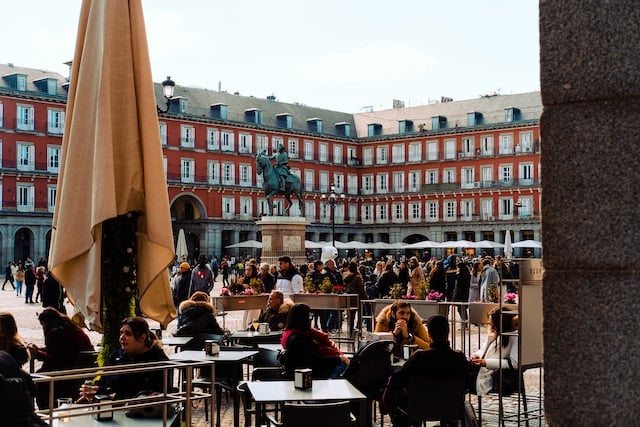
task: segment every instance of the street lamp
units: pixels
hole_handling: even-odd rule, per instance
[[[330,186],[330,194],[321,194],[321,200],[325,201],[325,203],[329,203],[331,207],[331,212],[332,234],[332,246],[335,247],[335,207],[338,202],[344,201],[345,197],[344,193],[336,194],[335,185],[332,183]]]
[[[167,113],[170,107],[171,100],[174,96],[175,82],[171,80],[169,75],[166,80],[162,82],[163,94],[166,99],[166,109],[161,109],[158,105],[157,108],[158,113]]]

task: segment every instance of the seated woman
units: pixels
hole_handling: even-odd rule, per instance
[[[161,343],[154,333],[150,331],[147,321],[141,317],[128,317],[121,322],[120,335],[119,339],[121,347],[110,355],[106,365],[138,364],[142,363],[169,360],[161,347]],[[80,398],[77,402],[92,401],[94,394],[107,394],[115,399],[132,398],[142,391],[149,392],[164,392],[164,374],[162,370],[103,376],[94,385],[84,384],[80,387]]]
[[[215,309],[210,302],[209,295],[201,291],[196,291],[189,299],[182,302],[179,307],[179,313],[177,329],[175,335],[178,336],[192,336],[195,338],[185,348],[200,350],[204,349],[204,339],[199,335],[206,334],[224,335],[224,332],[217,322],[215,315]]]
[[[0,312],[0,351],[4,351],[11,355],[16,360],[17,364],[21,367],[29,361],[29,353],[26,345],[18,333],[16,322],[12,314],[7,312]]]
[[[307,304],[297,303],[290,308],[284,333],[281,339],[281,345],[285,351],[281,361],[287,374],[291,376],[296,368],[312,368],[314,378],[338,378],[349,363],[349,359],[342,353],[326,333],[311,327],[310,308]]]
[[[86,333],[65,314],[61,313],[54,308],[48,307],[41,312],[38,317],[44,333],[45,347],[40,348],[34,344],[29,344],[28,349],[31,357],[43,361],[42,366],[37,372],[56,371],[83,367],[80,361],[82,352],[94,352],[94,347]],[[54,402],[56,398],[76,396],[80,380],[55,382],[54,393]],[[40,409],[49,408],[49,388],[47,383],[38,383],[37,403]]]
[[[513,371],[518,369],[518,336],[501,335],[501,326],[503,332],[511,332],[517,328],[517,317],[509,313],[501,313],[500,309],[497,307],[489,313],[488,333],[486,342],[471,357],[469,388],[471,392],[480,396],[485,395],[491,391],[499,389],[499,376],[495,375],[500,367],[503,369],[503,388],[505,383],[504,376],[507,369]],[[509,394],[515,390],[503,390],[503,394]],[[507,311],[507,308],[503,307],[503,311]],[[517,389],[517,378],[515,386]]]

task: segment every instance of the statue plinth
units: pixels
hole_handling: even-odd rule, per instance
[[[264,216],[261,220],[256,223],[261,227],[262,243],[261,261],[271,264],[277,264],[277,259],[281,256],[288,255],[297,266],[306,261],[305,245],[306,229],[308,223],[304,217],[270,216]]]

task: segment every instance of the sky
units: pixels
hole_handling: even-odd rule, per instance
[[[351,113],[391,109],[395,98],[408,107],[423,105],[448,97],[456,100],[473,99],[486,94],[513,94],[539,90],[539,55],[538,0],[447,0],[325,0],[318,2],[299,0],[255,0],[233,1],[207,0],[142,0],[154,82],[160,82],[170,75],[177,85],[227,91],[263,98],[273,95],[280,101]],[[0,63],[59,72],[66,77],[69,73],[64,63],[73,59],[81,0],[48,1],[44,0],[0,0],[3,22],[0,28]]]

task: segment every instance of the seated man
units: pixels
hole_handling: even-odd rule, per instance
[[[270,330],[282,330],[286,323],[288,313],[293,304],[293,300],[287,299],[285,301],[283,292],[278,290],[272,290],[267,301],[267,308],[262,310],[259,316],[258,321],[261,323],[268,323]]]
[[[384,308],[376,318],[375,332],[392,332],[395,343],[394,352],[396,356],[402,355],[404,345],[415,344],[422,349],[429,349],[430,339],[426,329],[422,323],[422,320],[415,310],[411,308],[410,303],[406,300],[397,300],[390,305]]]
[[[429,349],[415,352],[403,366],[401,370],[392,375],[383,394],[383,403],[390,413],[394,426],[408,426],[405,413],[407,406],[407,396],[406,391],[411,377],[416,377],[446,379],[462,378],[466,380],[468,373],[468,363],[464,354],[460,352],[452,350],[448,342],[449,326],[447,319],[443,316],[438,315],[428,318],[427,327],[431,342]],[[399,408],[405,410],[405,412],[400,411]],[[448,423],[440,426],[448,425]]]

